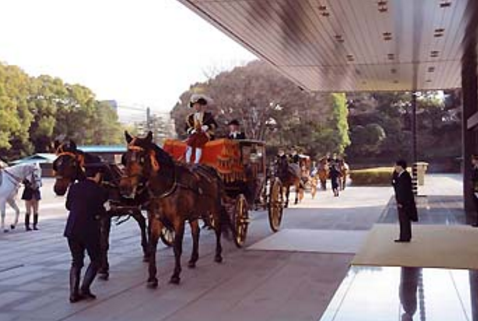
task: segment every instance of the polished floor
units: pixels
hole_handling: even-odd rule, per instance
[[[344,280],[336,292],[326,311],[319,321],[423,321],[427,320],[440,321],[478,321],[478,271],[395,267],[356,267],[352,266]]]

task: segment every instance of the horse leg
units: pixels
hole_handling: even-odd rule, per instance
[[[287,186],[286,189],[286,199],[285,208],[288,208],[289,202],[290,186]]]
[[[191,257],[189,261],[188,266],[190,268],[194,268],[196,267],[196,263],[198,259],[198,254],[199,234],[200,234],[199,221],[200,220],[196,219],[189,222],[191,230],[192,235],[193,247]]]
[[[149,245],[149,276],[147,282],[147,288],[157,288],[158,284],[158,280],[156,277],[157,272],[156,261],[156,253],[158,241],[160,237],[163,226],[162,222],[158,218],[154,217],[154,213],[149,214],[149,226],[150,230]]]
[[[3,230],[6,234],[8,231],[9,230],[5,229],[5,224],[6,206],[6,201],[2,202],[0,199],[0,203],[1,221],[1,230]]]
[[[180,282],[181,265],[182,245],[184,233],[185,223],[182,219],[178,219],[178,222],[174,223],[175,229],[174,251],[175,259],[175,267],[173,275],[171,276],[170,283],[175,284],[179,284]]]
[[[144,217],[141,213],[141,211],[134,211],[132,215],[133,217],[137,222],[140,228],[141,234],[141,244],[143,252],[143,262],[147,262],[149,257],[148,248],[148,242],[146,230],[147,230],[146,221]]]
[[[215,262],[220,263],[223,261],[222,254],[221,236],[223,227],[224,225],[227,221],[225,215],[227,215],[226,209],[220,203],[216,206],[215,219],[217,222],[217,224],[215,224],[216,244]],[[223,222],[223,218],[224,216],[224,220]]]
[[[101,226],[100,228],[101,230],[100,240],[101,250],[101,265],[98,272],[99,276],[99,279],[104,280],[108,280],[109,276],[109,265],[108,258],[109,242],[109,238],[111,227],[111,216],[107,212],[106,216],[102,217],[100,222]]]
[[[299,201],[299,194],[301,193],[300,182],[295,185],[296,194],[295,192],[295,199],[294,204],[297,205]]]
[[[14,198],[9,198],[11,199],[7,199],[8,204],[15,210],[15,216],[14,223],[10,225],[10,227],[12,230],[15,229],[16,225],[17,225],[19,220],[20,210],[15,201]]]

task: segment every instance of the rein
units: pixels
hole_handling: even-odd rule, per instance
[[[144,184],[144,188],[148,188],[149,195],[151,200],[157,200],[165,198],[175,193],[178,187],[191,190],[200,194],[200,189],[197,191],[189,187],[182,184],[178,183],[177,178],[177,168],[173,164],[173,169],[172,178],[173,182],[170,188],[165,191],[159,195],[153,195],[149,187],[149,180],[146,181],[146,184]],[[155,154],[154,150],[149,150],[149,157],[153,171],[158,173],[161,167],[156,158],[156,154]],[[136,152],[145,152],[144,148],[134,145],[135,141],[134,139],[128,146],[128,150]],[[140,174],[136,174],[134,175],[125,176],[129,178],[136,177],[144,178],[144,176]],[[140,192],[145,190],[143,188]]]
[[[16,181],[18,184],[22,182],[23,180],[19,177],[17,177],[17,176],[13,174],[8,171],[6,170],[8,169],[4,169],[3,172],[4,172]]]

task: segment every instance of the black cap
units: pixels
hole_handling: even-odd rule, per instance
[[[230,126],[228,125],[233,125],[240,126],[240,124],[238,120],[236,119],[231,120],[227,125]]]
[[[396,161],[396,165],[400,166],[404,169],[408,168],[407,167],[407,162],[405,160],[401,159]]]
[[[92,165],[87,165],[85,168],[85,175],[88,177],[92,177],[96,176],[97,173],[102,173],[102,166]]]

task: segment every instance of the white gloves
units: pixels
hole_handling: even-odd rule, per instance
[[[201,128],[201,130],[205,132],[206,131],[209,129],[209,126],[205,125],[204,124]]]

